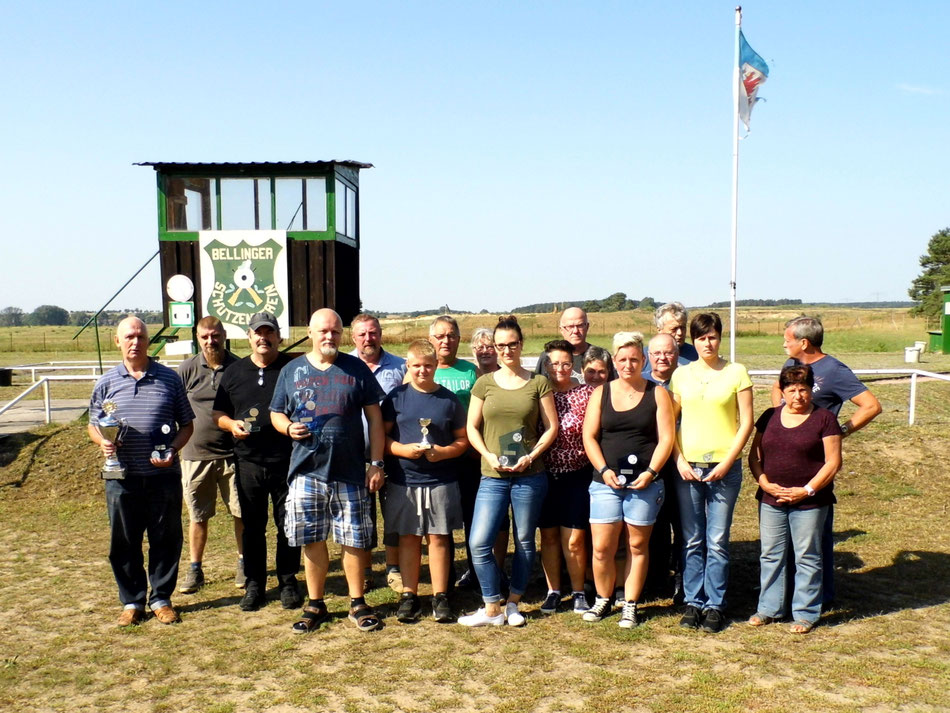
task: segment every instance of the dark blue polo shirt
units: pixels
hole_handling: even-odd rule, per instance
[[[102,403],[109,399],[117,405],[113,416],[126,422],[129,427],[116,455],[129,475],[142,476],[181,474],[178,462],[167,468],[157,468],[148,461],[158,439],[169,445],[178,429],[194,421],[194,415],[180,379],[175,371],[150,358],[146,373],[137,381],[122,362],[102,376],[97,383],[90,399],[89,421],[94,427],[103,416]],[[159,434],[164,424],[170,425],[171,433],[166,436]]]

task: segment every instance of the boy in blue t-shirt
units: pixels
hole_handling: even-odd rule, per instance
[[[381,405],[386,436],[385,465],[388,481],[383,508],[385,531],[399,534],[399,561],[403,584],[403,591],[396,618],[404,622],[417,620],[422,612],[418,592],[422,537],[428,536],[430,572],[433,592],[433,617],[440,622],[450,622],[454,618],[447,597],[452,548],[452,531],[463,527],[458,483],[458,458],[464,454],[468,446],[465,411],[457,397],[449,390],[433,381],[437,360],[434,348],[427,340],[418,340],[409,345],[406,364],[409,381],[390,392]]]

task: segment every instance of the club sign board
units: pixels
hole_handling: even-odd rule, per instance
[[[201,302],[202,313],[220,318],[230,339],[245,338],[251,315],[263,311],[275,314],[283,335],[289,335],[289,295],[287,273],[287,242],[286,231],[276,230],[199,231]]]

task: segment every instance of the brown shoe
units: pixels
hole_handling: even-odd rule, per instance
[[[122,627],[126,627],[140,624],[144,618],[145,612],[142,610],[135,608],[128,608],[123,610],[117,620],[117,626]]]
[[[170,606],[164,606],[157,609],[153,612],[156,619],[163,624],[172,624],[179,623],[181,620],[177,612]]]

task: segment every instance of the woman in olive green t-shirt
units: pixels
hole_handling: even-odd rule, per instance
[[[538,518],[547,488],[547,475],[539,456],[552,445],[557,435],[557,417],[552,388],[546,377],[533,374],[522,367],[520,361],[523,339],[517,320],[512,316],[500,319],[494,330],[494,345],[499,355],[500,370],[481,376],[475,383],[468,413],[467,433],[471,444],[482,456],[482,476],[476,500],[469,543],[485,606],[472,615],[460,617],[459,623],[468,626],[499,625],[523,625],[526,619],[518,610],[518,603],[525,590],[535,554],[535,536]],[[511,505],[515,538],[515,549],[508,602],[503,612],[501,607],[500,572],[492,550],[500,525]],[[523,446],[523,453],[516,462],[502,464],[503,450],[519,450],[517,443]],[[539,419],[543,431],[539,433]]]

